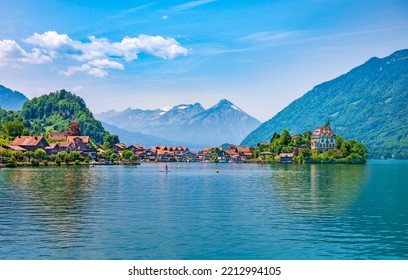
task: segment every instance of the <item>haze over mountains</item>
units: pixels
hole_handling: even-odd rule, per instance
[[[315,131],[316,126],[322,126],[329,118],[334,132],[346,139],[355,139],[367,145],[370,157],[379,158],[408,158],[408,50],[404,49],[396,52],[385,58],[372,58],[362,65],[339,77],[330,81],[320,84],[292,103],[272,118],[263,124],[242,141],[242,145],[249,145],[253,146],[262,141],[269,141],[275,131],[280,133],[283,129],[287,129],[293,134],[301,133],[307,130]]]
[[[6,110],[12,110],[16,111],[17,110],[21,110],[23,105],[28,99],[25,95],[17,91],[14,91],[1,85],[0,86],[0,108]]]
[[[137,132],[167,139],[176,142],[182,142],[193,143],[205,146],[215,146],[225,143],[229,143],[238,144],[253,130],[260,125],[260,122],[243,111],[228,100],[224,99],[212,107],[206,110],[199,103],[191,104],[182,104],[169,108],[152,110],[130,109],[121,112],[111,111],[95,115],[96,118],[110,125],[133,132]]]

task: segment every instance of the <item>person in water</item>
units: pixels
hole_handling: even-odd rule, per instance
[[[165,170],[167,173],[168,171],[168,167],[166,163]]]

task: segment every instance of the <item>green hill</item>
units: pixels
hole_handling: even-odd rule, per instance
[[[260,126],[243,140],[242,145],[255,146],[258,142],[269,141],[275,131],[279,132],[286,128],[293,134],[297,134],[307,130],[314,131],[317,126],[322,126],[329,118],[334,132],[346,139],[354,139],[365,144],[371,158],[389,158],[408,159],[408,49],[396,52],[385,58],[372,58],[362,65],[335,79],[318,85],[301,97],[293,102],[272,118]]]
[[[66,131],[70,121],[74,119],[81,126],[81,134],[89,136],[97,143],[103,143],[103,139],[106,133],[107,133],[100,122],[94,119],[93,115],[87,107],[83,99],[65,90],[61,90],[50,94],[31,99],[23,105],[19,118],[23,120],[24,125],[33,133],[55,131]]]

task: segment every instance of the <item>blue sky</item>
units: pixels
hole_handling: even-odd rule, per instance
[[[211,106],[225,97],[261,121],[265,121],[316,85],[345,73],[374,56],[384,57],[397,50],[408,48],[408,1],[262,1],[250,0],[234,1],[230,0],[164,1],[89,1],[68,0],[46,1],[1,0],[0,19],[0,84],[22,92],[30,98],[63,88],[72,91],[84,98],[91,110],[97,113],[111,109],[120,110],[131,108],[153,109],[185,103],[199,102],[205,107]]]

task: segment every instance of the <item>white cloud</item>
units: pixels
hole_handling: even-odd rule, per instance
[[[269,31],[265,32],[259,32],[250,34],[239,39],[242,41],[263,42],[278,41],[285,40],[291,38],[300,33],[299,31],[275,32],[277,31]]]
[[[218,1],[216,0],[199,0],[197,1],[187,2],[187,3],[175,6],[171,8],[172,10],[176,11],[180,11],[192,8],[203,5],[213,2]]]
[[[166,20],[170,17],[167,15],[166,15],[162,16],[163,21],[164,20]]]
[[[13,40],[0,40],[0,65],[6,65],[10,63],[21,62],[31,64],[42,64],[46,62],[51,62],[52,58],[42,53],[38,48],[34,48],[31,52],[27,52],[19,45]]]
[[[71,39],[67,34],[60,34],[55,31],[48,31],[41,34],[35,33],[22,41],[33,46],[31,52],[27,52],[13,40],[6,40],[0,41],[0,66],[10,61],[26,63],[43,63],[51,61],[58,58],[71,59],[85,63],[79,66],[69,66],[66,71],[59,72],[69,76],[79,72],[86,72],[92,76],[101,77],[106,77],[109,73],[104,69],[109,69],[124,70],[124,65],[116,61],[121,60],[128,62],[138,59],[138,54],[144,53],[164,59],[172,59],[182,55],[186,55],[190,52],[172,37],[166,38],[159,36],[151,36],[142,34],[137,37],[126,37],[118,42],[111,42],[106,38],[97,38],[91,35],[88,42],[84,42]]]
[[[84,64],[80,66],[71,66],[65,71],[61,71],[60,73],[65,75],[67,76],[71,76],[79,72],[86,72],[90,75],[96,77],[102,78],[107,76],[108,74],[108,72],[100,68],[90,66],[89,64]]]
[[[81,85],[76,85],[78,86],[74,86],[72,89],[73,92],[78,92],[84,89],[85,88]]]
[[[27,38],[23,40],[24,42],[51,50],[60,48],[61,46],[68,45],[72,45],[73,41],[65,34],[59,34],[55,31],[48,31],[42,34],[35,33],[30,37]]]
[[[98,68],[102,68],[107,69],[107,68],[112,69],[117,69],[122,70],[124,69],[124,65],[117,62],[111,61],[107,59],[102,59],[98,60],[95,60],[88,63],[90,65]]]

